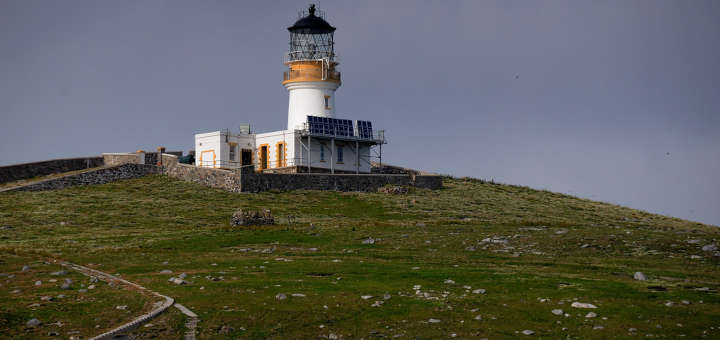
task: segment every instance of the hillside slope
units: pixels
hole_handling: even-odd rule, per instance
[[[298,191],[281,193],[231,194],[159,176],[150,176],[137,180],[39,193],[21,192],[0,194],[0,278],[0,334],[23,337],[56,331],[62,336],[92,336],[115,325],[110,321],[119,296],[128,292],[108,288],[82,293],[75,289],[66,292],[67,297],[28,306],[62,282],[47,283],[54,266],[44,259],[64,259],[112,273],[172,297],[200,315],[199,338],[421,338],[474,337],[511,338],[520,336],[552,338],[715,337],[720,337],[720,256],[711,245],[720,243],[720,228],[530,188],[459,179],[445,179],[443,190],[415,190],[406,195]],[[261,227],[228,227],[231,214],[236,209],[271,209],[281,224]],[[170,315],[138,335],[181,338],[184,328],[181,315]],[[175,285],[167,280],[178,273],[187,273],[188,285]],[[138,313],[149,304],[136,295],[129,308]],[[27,329],[24,324],[35,316],[45,325]],[[572,308],[573,302],[594,304],[596,309]],[[632,279],[638,270],[648,277],[646,281]],[[96,321],[81,316],[97,312]],[[43,280],[41,288],[32,286],[35,280]],[[49,325],[61,320],[63,327]]]

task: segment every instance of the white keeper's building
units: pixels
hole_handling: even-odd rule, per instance
[[[372,149],[377,146],[381,154],[382,144],[386,143],[383,130],[374,130],[371,121],[336,119],[335,93],[341,84],[341,76],[337,69],[339,63],[334,50],[334,28],[324,19],[322,13],[316,13],[315,6],[311,5],[307,13],[300,13],[300,19],[287,29],[290,33],[290,49],[283,61],[288,67],[282,82],[289,94],[288,117],[287,129],[273,132],[253,133],[248,126],[241,127],[240,132],[234,133],[227,130],[195,134],[195,157],[197,166],[214,168],[235,169],[252,165],[256,171],[273,172],[312,172],[371,173],[371,155],[376,152]]]

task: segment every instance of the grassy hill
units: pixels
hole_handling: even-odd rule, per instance
[[[227,193],[157,175],[135,180],[46,192],[13,192],[0,195],[0,274],[0,337],[45,337],[51,330],[62,337],[95,335],[129,320],[152,307],[153,298],[102,283],[84,293],[88,280],[73,273],[74,289],[60,290],[61,278],[49,274],[62,269],[51,259],[63,259],[112,273],[172,297],[200,315],[199,338],[397,338],[401,339],[470,338],[635,338],[720,337],[720,258],[715,251],[702,251],[703,245],[720,244],[720,228],[530,188],[459,179],[445,179],[443,190],[413,190],[407,195],[297,191],[250,194]],[[182,315],[171,311],[135,333],[141,337],[181,338],[184,331]],[[230,216],[236,208],[272,210],[280,224],[260,227],[229,227]],[[178,273],[187,273],[188,285],[175,285],[167,280]],[[45,325],[26,329],[26,321],[38,317]],[[594,304],[596,309],[573,308],[573,302]],[[633,273],[641,271],[649,278],[645,281],[634,280]],[[288,225],[287,216],[296,216],[297,222]],[[42,301],[41,296],[53,296],[53,301]]]

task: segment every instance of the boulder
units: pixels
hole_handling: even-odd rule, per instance
[[[237,209],[233,214],[231,220],[231,225],[234,226],[266,225],[271,225],[275,224],[275,220],[270,210],[266,209],[261,212],[259,211],[244,211],[241,209]]]

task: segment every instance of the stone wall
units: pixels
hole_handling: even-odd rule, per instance
[[[372,192],[385,185],[409,185],[423,188],[436,189],[442,187],[442,178],[438,176],[380,175],[362,174],[358,175],[352,174],[292,174],[240,173],[236,171],[198,167],[182,164],[178,164],[166,168],[165,174],[190,182],[196,183],[232,192],[259,192],[273,190],[287,191],[292,190],[323,190],[346,191],[361,191]]]
[[[156,165],[158,161],[158,153],[156,152],[149,152],[145,153],[145,164],[152,165]],[[183,155],[183,151],[172,151],[168,152],[165,152],[162,154],[167,155],[173,155],[179,157]]]
[[[158,173],[160,169],[156,166],[135,164],[125,164],[117,166],[110,167],[52,179],[35,183],[25,186],[13,188],[6,191],[39,191],[59,189],[76,186],[108,183],[126,179],[138,178],[153,173]]]
[[[108,167],[131,163],[129,164],[140,164],[141,154],[139,153],[103,153],[102,155],[104,160],[104,164]]]
[[[0,167],[0,183],[6,183],[40,176],[44,176],[52,174],[98,167],[103,166],[104,162],[102,157],[85,157],[81,158],[73,158],[49,160],[46,161],[18,164]]]

